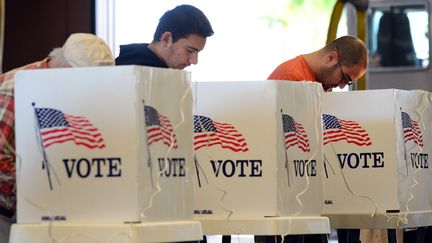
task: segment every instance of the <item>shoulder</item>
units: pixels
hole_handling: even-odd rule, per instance
[[[138,65],[142,64],[142,59],[146,59],[150,50],[147,48],[148,44],[142,43],[136,43],[132,44],[120,45],[120,50],[119,55],[116,59],[116,65],[121,65],[134,64]]]
[[[120,45],[120,54],[125,51],[137,51],[146,50],[148,45],[147,43],[132,43],[134,44],[130,44]]]
[[[139,65],[157,67],[167,68],[168,67],[163,60],[162,60],[149,48],[147,43],[142,43],[138,44],[132,44],[124,45],[120,46],[120,51],[119,56],[115,59],[116,65]]]
[[[48,59],[46,57],[46,59],[25,65],[11,70],[7,72],[0,75],[0,89],[10,88],[13,87],[14,80],[16,72],[20,71],[21,70],[25,70],[38,69],[47,68],[48,66],[47,61],[48,63]]]
[[[302,66],[306,63],[305,58],[302,56],[298,56],[294,58],[293,58],[282,63],[278,66],[278,68],[286,70],[296,69],[301,67]]]
[[[291,80],[295,81],[299,80],[303,80],[303,78],[301,74],[304,69],[304,65],[307,64],[303,56],[298,56],[294,58],[286,61],[280,64],[273,72],[269,77],[268,79],[285,80]]]

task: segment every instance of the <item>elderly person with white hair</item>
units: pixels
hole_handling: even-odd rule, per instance
[[[14,77],[16,72],[20,70],[55,68],[94,66],[101,66],[114,65],[114,60],[110,49],[107,45],[104,40],[92,34],[82,33],[71,34],[62,47],[56,48],[44,59],[10,71],[0,75],[0,242],[8,242],[10,227],[15,218],[16,203],[15,168],[15,135],[14,126],[15,122],[14,113]]]

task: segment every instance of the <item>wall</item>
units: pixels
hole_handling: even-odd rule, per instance
[[[5,0],[5,26],[3,68],[3,72],[45,58],[52,49],[56,47],[60,47],[71,33],[80,32],[95,33],[95,0],[45,0],[41,1],[23,0]]]

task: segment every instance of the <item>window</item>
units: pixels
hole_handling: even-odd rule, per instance
[[[401,6],[371,7],[368,14],[369,58],[370,67],[390,68],[408,68],[423,69],[429,66],[429,39],[428,14],[425,5],[399,5]]]
[[[206,47],[199,55],[199,64],[186,69],[192,72],[192,81],[238,81],[265,80],[280,63],[301,54],[312,52],[324,46],[327,34],[327,28],[332,10],[336,0],[311,1],[261,0],[218,0],[160,0],[152,2],[140,0],[96,0],[97,21],[96,34],[106,40],[112,49],[115,57],[119,55],[119,45],[133,43],[147,43],[151,40],[159,18],[165,11],[181,4],[191,4],[201,9],[209,19],[215,32],[214,36],[207,39]]]

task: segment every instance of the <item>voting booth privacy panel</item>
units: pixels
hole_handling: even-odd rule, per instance
[[[230,228],[229,222],[241,219],[261,219],[268,218],[275,219],[286,216],[319,216],[322,211],[322,147],[321,142],[322,130],[320,114],[322,89],[319,84],[307,82],[252,81],[242,81],[238,82],[198,82],[192,84],[194,92],[194,112],[195,186],[194,217],[202,221],[204,233],[214,234],[231,232],[257,234],[257,232],[244,232],[235,227]],[[227,220],[226,232],[212,231],[205,225],[212,220]],[[242,230],[248,229],[243,221]]]
[[[324,183],[324,215],[329,216],[333,227],[344,228],[356,227],[365,228],[386,228],[431,225],[432,200],[431,185],[432,181],[429,159],[432,147],[432,112],[430,102],[430,93],[422,91],[408,91],[387,89],[383,90],[359,91],[335,93],[325,93],[323,97],[323,139],[325,160],[324,165],[325,174]]]
[[[189,179],[192,156],[192,97],[190,91],[190,74],[182,71],[133,66],[107,67],[24,71],[16,74],[15,100],[16,114],[16,141],[18,192],[17,224],[33,224],[43,222],[50,222],[70,224],[112,224],[128,222],[145,222],[186,220],[191,219],[193,189]]]

